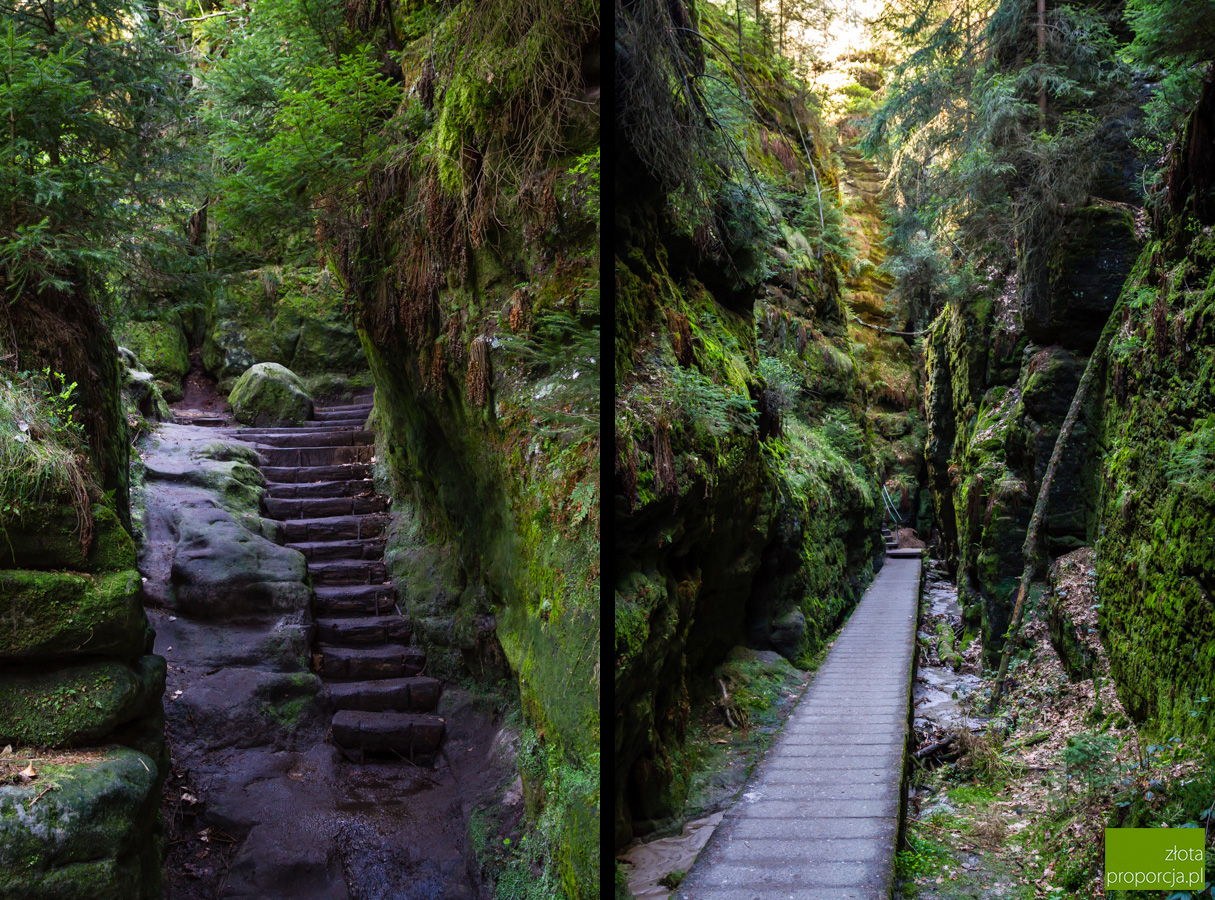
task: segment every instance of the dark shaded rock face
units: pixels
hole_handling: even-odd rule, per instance
[[[26,786],[0,785],[0,895],[13,900],[76,900],[129,900],[161,896],[160,847],[151,837],[160,833],[160,779],[155,764],[144,755],[128,748],[114,747],[80,755],[76,760],[43,768],[42,779]],[[43,792],[49,779],[54,778],[55,789]]]
[[[1027,316],[1024,321],[1026,334],[1036,343],[1058,343],[1074,351],[1089,353],[1096,345],[1105,322],[1113,308],[1123,284],[1143,244],[1136,233],[1134,213],[1126,207],[1092,206],[1078,211],[1065,220],[1051,253],[1049,264],[1049,307],[1045,315]]]

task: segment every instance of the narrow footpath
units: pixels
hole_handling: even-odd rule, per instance
[[[734,806],[730,809],[674,896],[677,900],[886,900],[890,896],[906,747],[921,561],[919,551],[891,551],[882,570],[861,600],[814,679]]]

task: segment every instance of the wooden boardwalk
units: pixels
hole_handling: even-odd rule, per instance
[[[920,553],[899,552],[891,555],[844,628],[825,661],[773,744],[674,896],[675,900],[876,900],[890,897],[910,709],[910,695],[921,565]]]

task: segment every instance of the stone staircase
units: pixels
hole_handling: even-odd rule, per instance
[[[313,610],[317,628],[313,659],[333,705],[332,739],[338,746],[354,752],[394,755],[431,765],[445,734],[444,720],[433,713],[441,695],[441,682],[422,674],[426,660],[423,648],[410,645],[411,622],[401,614],[383,559],[389,499],[375,493],[371,475],[374,434],[364,428],[371,404],[317,408],[312,419],[303,427],[225,429],[224,434],[253,444],[263,459],[261,469],[270,489],[264,501],[266,517],[278,521],[278,541],[304,554],[314,590]]]

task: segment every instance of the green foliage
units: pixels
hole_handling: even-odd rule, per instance
[[[1208,500],[1215,500],[1215,416],[1209,416],[1193,424],[1194,428],[1179,439],[1172,447],[1164,468],[1166,475],[1171,483],[1191,490]]]
[[[277,99],[279,107],[271,123],[268,137],[255,128],[227,136],[224,147],[234,171],[219,181],[225,195],[224,220],[244,235],[271,235],[280,239],[309,230],[323,202],[331,215],[335,207],[352,215],[361,201],[366,173],[378,162],[392,141],[383,126],[399,95],[399,88],[379,74],[373,49],[365,45],[341,56],[334,64],[311,66],[304,70],[308,82],[298,88],[283,88]]]
[[[891,268],[899,279],[899,295],[921,322],[934,315],[948,296],[957,293],[955,282],[964,269],[990,277],[1018,265],[1022,292],[1036,290],[1039,262],[1054,239],[1065,210],[1085,203],[1111,148],[1107,126],[1132,103],[1131,69],[1119,60],[1109,15],[1077,4],[1048,4],[1040,55],[1036,20],[1019,0],[1000,0],[985,18],[977,8],[973,17],[939,0],[910,0],[895,5],[884,21],[889,34],[905,48],[905,58],[895,68],[879,109],[873,114],[865,145],[870,152],[889,155],[896,211]]]
[[[42,373],[4,374],[0,379],[0,531],[8,529],[45,504],[69,502],[76,510],[82,543],[91,537],[91,495],[101,496],[93,472],[86,462],[86,449],[82,429],[72,417],[75,407],[76,384],[64,384],[64,377],[47,369]]]
[[[1062,752],[1062,759],[1065,765],[1067,779],[1080,780],[1091,794],[1109,787],[1113,782],[1117,773],[1113,755],[1118,741],[1110,735],[1101,733],[1081,733],[1068,738],[1067,743]]]
[[[1136,35],[1129,49],[1139,59],[1158,63],[1167,60],[1187,66],[1192,66],[1209,62],[1211,57],[1211,37],[1215,32],[1215,3],[1210,0],[1127,0],[1125,15]]]
[[[600,212],[600,175],[601,169],[600,148],[598,146],[592,151],[579,157],[569,171],[575,176],[575,188],[586,210],[588,216],[598,219]]]
[[[703,431],[715,438],[721,438],[736,429],[746,433],[754,431],[757,415],[753,402],[748,394],[729,391],[698,371],[676,367],[668,372],[668,390],[664,395],[665,404],[672,414],[678,411],[694,430]]]
[[[793,408],[803,387],[803,378],[785,358],[778,356],[765,356],[760,359],[757,373],[764,379],[773,398],[775,409],[781,413]]]
[[[536,414],[533,426],[537,434],[547,437],[560,437],[578,444],[599,434],[601,345],[597,290],[591,303],[584,304],[577,315],[564,310],[554,309],[539,313],[528,332],[503,338],[503,344],[508,353],[520,361],[529,378],[544,382],[532,407]]]
[[[67,289],[86,272],[99,283],[108,270],[137,267],[145,243],[174,243],[174,235],[156,235],[148,225],[161,214],[173,184],[168,179],[178,151],[169,139],[182,114],[182,60],[145,5],[123,0],[96,0],[46,7],[8,1],[0,3],[0,105],[6,121],[0,135],[0,282],[10,301],[24,290]]]
[[[908,849],[897,851],[895,859],[896,874],[901,878],[907,879],[929,874],[940,870],[943,864],[951,861],[952,857],[947,847],[925,836],[912,832],[907,835]]]

